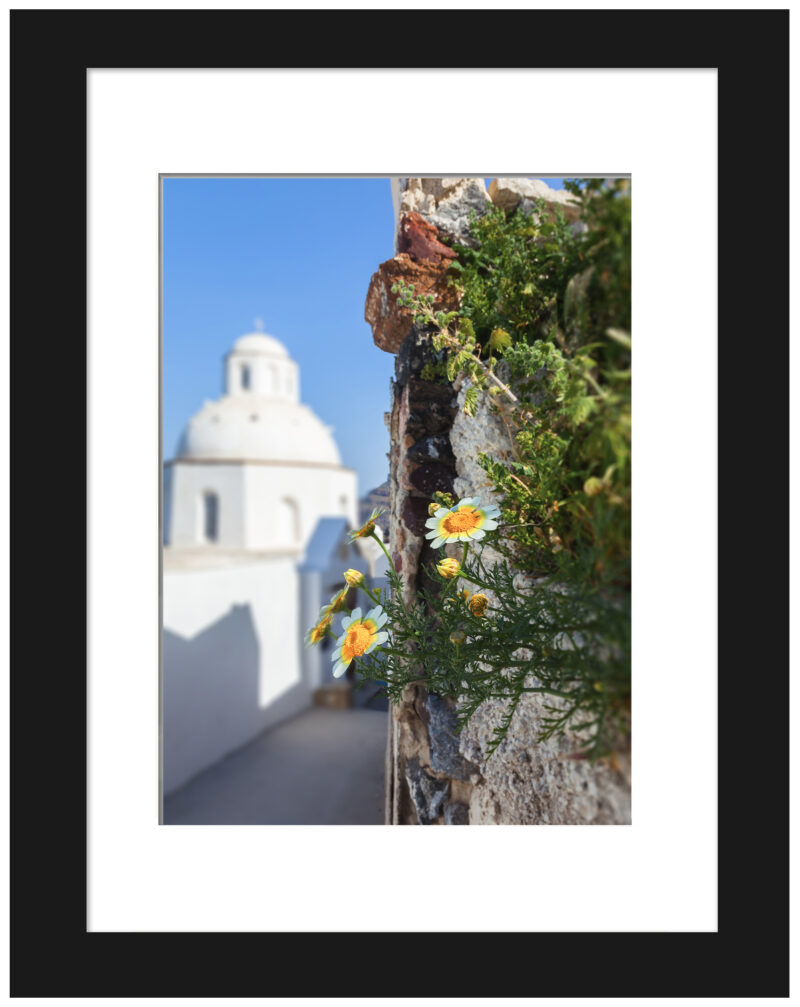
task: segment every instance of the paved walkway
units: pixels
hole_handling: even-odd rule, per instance
[[[165,800],[164,824],[384,824],[384,763],[387,727],[387,712],[362,709],[336,710],[314,707],[292,719],[269,730],[202,773]]]

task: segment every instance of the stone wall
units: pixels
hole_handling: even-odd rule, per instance
[[[441,236],[467,243],[469,213],[483,213],[492,201],[506,209],[519,206],[524,213],[541,196],[551,205],[561,204],[577,228],[581,226],[568,194],[527,179],[497,179],[487,192],[482,178],[406,179],[391,180],[396,216],[396,255],[379,266],[370,283],[364,310],[377,346],[396,355],[390,415],[390,548],[397,571],[402,573],[409,599],[419,587],[431,586],[422,568],[440,558],[424,538],[431,494],[437,490],[492,500],[485,474],[474,460],[479,452],[503,453],[508,447],[506,428],[484,400],[474,418],[462,414],[465,387],[424,380],[420,375],[432,352],[428,336],[416,328],[407,309],[398,308],[390,286],[400,278],[413,283],[418,293],[433,292],[444,310],[457,305],[444,277],[453,252],[439,241]],[[387,755],[387,824],[626,824],[630,822],[630,759],[622,756],[593,765],[572,758],[575,747],[569,738],[536,743],[544,706],[538,695],[524,697],[507,736],[488,762],[485,758],[489,739],[503,712],[503,703],[485,703],[459,736],[455,731],[455,704],[416,685],[407,687],[401,705],[392,707]]]

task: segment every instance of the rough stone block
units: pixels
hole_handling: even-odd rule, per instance
[[[429,261],[438,263],[445,259],[453,259],[457,257],[457,253],[441,243],[438,239],[438,231],[435,225],[427,221],[418,212],[410,212],[401,218],[398,237],[398,252],[406,252],[416,261]]]
[[[457,411],[456,396],[451,386],[414,378],[410,378],[407,385],[407,415],[405,419],[405,431],[417,441],[438,433],[448,433]]]
[[[416,443],[408,450],[407,455],[409,462],[418,463],[431,461],[442,462],[452,466],[455,460],[448,434],[441,433],[429,436]]]
[[[491,181],[489,188],[489,196],[493,203],[506,211],[521,206],[524,212],[531,212],[535,207],[535,200],[544,199],[547,204],[561,206],[568,220],[578,219],[574,196],[565,190],[553,190],[543,180],[523,178],[496,178]]]
[[[455,472],[452,466],[434,462],[430,462],[420,466],[409,474],[409,482],[417,491],[430,498],[435,491],[453,493],[453,483],[455,476]]]
[[[454,241],[470,245],[475,244],[469,235],[471,211],[481,216],[490,204],[483,178],[407,178],[402,180],[399,209],[400,215],[414,211],[421,214],[439,230],[440,234]]]
[[[450,802],[445,806],[444,813],[444,825],[469,825],[469,809],[467,805],[459,802]]]
[[[408,760],[406,764],[406,779],[410,793],[420,824],[425,825],[433,824],[440,815],[450,787],[449,780],[439,780],[427,773],[422,767],[418,759],[414,758]]]
[[[410,532],[416,536],[422,537],[427,530],[425,524],[428,518],[428,504],[429,502],[427,498],[407,496],[403,502],[401,510],[401,516],[404,523]]]
[[[427,698],[428,730],[432,767],[435,771],[446,774],[455,778],[467,781],[476,770],[476,766],[468,762],[459,751],[459,741],[456,733],[457,715],[453,705],[437,695],[429,694]]]
[[[397,306],[397,295],[391,292],[391,286],[400,280],[414,285],[416,294],[434,293],[438,310],[450,311],[458,306],[459,296],[453,287],[448,287],[446,277],[449,261],[445,259],[438,263],[427,261],[414,261],[408,253],[401,253],[381,264],[371,279],[365,303],[365,320],[371,325],[375,345],[388,352],[396,353],[413,327],[413,316],[411,310]]]

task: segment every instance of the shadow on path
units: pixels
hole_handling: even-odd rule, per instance
[[[386,712],[364,709],[332,710],[314,707],[266,732],[206,770],[164,800],[164,823],[168,825],[218,824],[383,824],[384,762],[388,718]]]

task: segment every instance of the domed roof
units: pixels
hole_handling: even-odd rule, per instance
[[[306,406],[296,402],[252,395],[227,395],[214,402],[208,402],[189,422],[178,446],[178,457],[188,459],[222,459],[281,462],[302,462],[341,466],[341,459],[330,429]]]
[[[277,339],[260,331],[256,331],[241,336],[235,341],[232,352],[245,352],[249,354],[256,354],[289,359],[289,354],[285,346]]]

